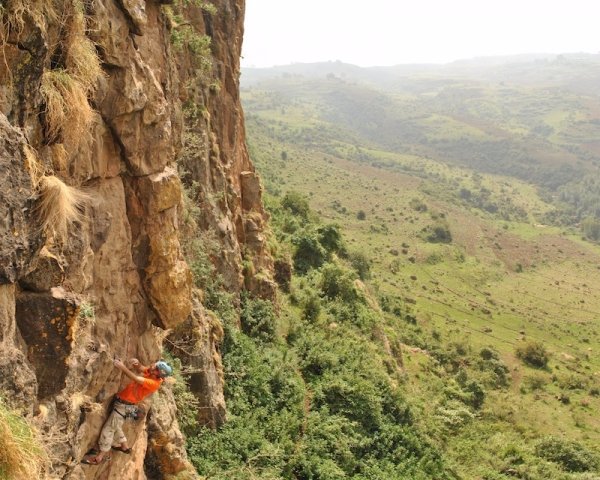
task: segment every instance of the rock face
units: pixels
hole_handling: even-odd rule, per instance
[[[244,11],[244,0],[213,0],[214,10],[199,6],[202,2],[151,0],[68,0],[23,2],[14,0],[2,12],[3,61],[0,65],[0,350],[0,389],[25,415],[34,416],[52,453],[47,478],[125,480],[195,478],[177,425],[173,398],[168,386],[155,396],[145,421],[128,424],[126,433],[134,449],[131,456],[115,454],[110,463],[94,468],[78,463],[97,439],[113,395],[127,382],[112,365],[113,357],[137,357],[145,364],[160,359],[167,328],[173,353],[202,372],[191,377],[191,388],[200,401],[199,421],[215,427],[224,421],[223,378],[219,348],[223,333],[220,319],[202,304],[203,293],[196,286],[184,251],[190,235],[209,236],[217,242],[219,254],[210,258],[236,302],[242,289],[267,298],[274,298],[273,262],[265,243],[266,216],[261,203],[262,188],[247,153],[238,82]],[[49,201],[39,186],[43,177],[52,177],[60,187],[60,196]],[[185,226],[190,201],[197,213],[192,229]],[[63,221],[69,230],[65,239],[53,233],[55,225]],[[242,269],[242,262],[252,262],[253,269]],[[178,351],[184,343],[194,350]]]

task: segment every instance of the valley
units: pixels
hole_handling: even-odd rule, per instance
[[[401,388],[427,435],[444,451],[453,470],[462,478],[581,478],[549,470],[530,459],[540,442],[551,435],[594,448],[600,440],[599,396],[600,360],[596,351],[600,341],[600,247],[584,238],[579,228],[581,204],[565,205],[555,199],[587,175],[597,175],[598,159],[593,140],[600,137],[590,110],[580,111],[582,101],[596,106],[598,98],[550,94],[540,107],[541,88],[521,85],[491,90],[484,84],[481,95],[467,90],[458,98],[455,84],[438,86],[436,94],[422,94],[410,100],[403,94],[397,104],[380,91],[370,91],[361,84],[342,85],[337,93],[331,84],[347,82],[330,76],[319,79],[284,75],[242,89],[250,152],[268,192],[267,207],[289,192],[300,192],[324,223],[338,225],[346,240],[349,256],[368,258],[369,272],[363,280],[370,296],[376,299],[387,331],[402,344]],[[450,391],[463,374],[476,380],[485,391],[485,402],[468,411]],[[527,349],[542,348],[548,360],[540,364],[528,360]],[[506,372],[488,370],[481,362],[495,358]],[[400,122],[385,124],[385,110]],[[443,92],[450,91],[457,105],[450,105]],[[541,123],[537,133],[532,111]],[[582,118],[589,120],[584,128],[578,128]],[[345,97],[337,104],[328,100]]]

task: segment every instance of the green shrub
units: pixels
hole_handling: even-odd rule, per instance
[[[419,212],[426,212],[428,209],[427,205],[420,199],[416,198],[414,198],[410,200],[409,204],[412,209]]]
[[[587,379],[580,375],[572,373],[567,375],[561,376],[559,379],[559,385],[562,389],[573,390],[582,390],[587,389],[588,385]]]
[[[328,224],[317,228],[317,234],[319,242],[328,253],[335,253],[343,255],[345,254],[345,248],[339,225],[332,224]]]
[[[542,373],[534,373],[536,374],[526,376],[523,382],[526,389],[530,391],[539,391],[544,389],[548,382],[548,378]]]
[[[354,282],[357,278],[356,273],[351,270],[334,263],[328,263],[321,269],[321,277],[320,288],[324,295],[330,299],[340,298],[344,303],[352,304],[360,299],[361,295]]]
[[[221,275],[217,273],[215,266],[211,263],[211,257],[217,255],[219,247],[215,240],[207,236],[203,236],[194,239],[184,244],[184,252],[186,260],[191,269],[194,285],[204,292],[204,305],[209,309],[219,314],[220,317],[230,321],[237,317],[235,310],[233,299],[233,294],[226,291],[223,279]]]
[[[242,296],[242,308],[240,318],[243,331],[250,336],[265,341],[270,342],[274,340],[276,335],[276,317],[273,305],[270,301],[259,299],[252,299],[247,296]]]
[[[549,355],[545,347],[541,342],[533,341],[528,341],[525,345],[517,347],[516,352],[517,357],[519,358],[529,365],[536,368],[546,368],[549,360]]]
[[[442,222],[440,221],[426,229],[426,234],[425,238],[428,242],[435,243],[452,243],[452,236],[449,227],[446,222]]]
[[[600,466],[600,456],[595,452],[588,449],[580,443],[562,438],[550,436],[540,441],[535,448],[535,453],[540,457],[558,464],[565,470],[571,472],[585,472],[597,470]]]
[[[479,357],[476,362],[476,365],[479,370],[487,374],[482,380],[486,386],[494,388],[503,387],[507,386],[509,382],[509,369],[506,365],[500,358],[498,352],[489,347],[484,347],[479,353]]]
[[[194,435],[198,432],[199,426],[197,419],[198,410],[200,407],[199,399],[190,391],[188,383],[182,372],[182,367],[181,360],[169,352],[164,350],[163,356],[173,367],[173,377],[175,381],[171,389],[173,393],[174,399],[177,406],[177,419],[182,432],[186,437],[190,437]]]
[[[308,201],[305,196],[300,193],[296,191],[291,191],[286,193],[281,202],[282,207],[292,213],[292,214],[301,218],[304,220],[308,220],[310,209]]]
[[[592,217],[587,217],[582,223],[582,229],[585,237],[590,240],[597,242],[600,240],[600,219]]]
[[[320,267],[325,261],[327,257],[327,252],[320,242],[315,232],[307,231],[303,231],[295,236],[292,241],[295,247],[295,251],[293,256],[294,266],[296,271],[301,274],[307,273],[310,269]]]
[[[371,261],[367,254],[361,251],[352,251],[349,255],[350,264],[357,273],[361,280],[368,280],[371,276]]]
[[[306,296],[303,302],[302,309],[302,315],[304,319],[310,321],[308,322],[313,322],[317,320],[321,311],[321,301],[319,297],[316,292],[312,292]]]

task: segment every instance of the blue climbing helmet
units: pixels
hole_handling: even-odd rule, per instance
[[[172,367],[169,365],[164,361],[161,360],[155,363],[155,367],[159,370],[161,379],[169,376],[172,375],[173,371]]]

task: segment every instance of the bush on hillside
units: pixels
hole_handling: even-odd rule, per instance
[[[549,355],[545,347],[541,342],[533,341],[529,341],[524,345],[517,347],[516,352],[517,357],[519,358],[529,365],[536,368],[546,368],[549,360]]]
[[[360,251],[352,251],[349,255],[350,264],[357,273],[361,280],[368,280],[371,276],[371,261],[369,257],[364,252]]]
[[[252,299],[246,296],[242,298],[242,309],[240,317],[242,329],[247,335],[261,340],[269,342],[275,340],[276,330],[276,317],[272,303],[268,301],[260,299]]]
[[[307,220],[309,215],[310,209],[308,201],[305,196],[300,193],[296,191],[291,191],[286,193],[281,202],[282,207],[290,212],[294,215],[300,217],[305,220]]]
[[[440,221],[431,226],[426,229],[426,234],[425,238],[428,242],[435,243],[452,243],[452,235],[450,231],[449,227],[446,222]]]
[[[319,297],[316,292],[312,291],[307,294],[302,303],[302,318],[310,322],[313,322],[317,320],[321,311],[321,301]]]
[[[326,224],[328,225],[320,226],[317,230],[317,235],[319,242],[328,253],[334,253],[342,255],[345,255],[345,248],[339,225],[331,224]]]
[[[485,372],[486,376],[482,380],[486,386],[494,388],[503,387],[507,386],[509,382],[509,369],[501,359],[497,351],[489,347],[484,347],[479,353],[479,357],[477,360],[476,365],[480,371]]]
[[[588,449],[583,445],[577,442],[557,437],[550,436],[540,441],[535,448],[535,453],[540,457],[558,464],[565,470],[571,472],[579,472],[596,471],[600,466],[600,457],[598,453]]]
[[[316,233],[309,231],[303,231],[296,235],[295,235],[292,241],[295,247],[295,251],[293,257],[295,271],[301,274],[306,274],[311,268],[319,268],[325,261],[327,257],[327,252],[320,242]]]
[[[600,241],[600,219],[592,217],[587,217],[582,223],[582,229],[585,237],[590,240],[597,242]]]
[[[427,205],[420,199],[416,198],[414,198],[410,200],[409,204],[412,209],[419,212],[426,212],[428,209]]]
[[[354,271],[334,263],[328,263],[323,268],[321,272],[321,281],[320,286],[323,293],[327,298],[331,299],[340,298],[344,303],[353,304],[362,297],[354,282],[357,278],[356,274]]]

